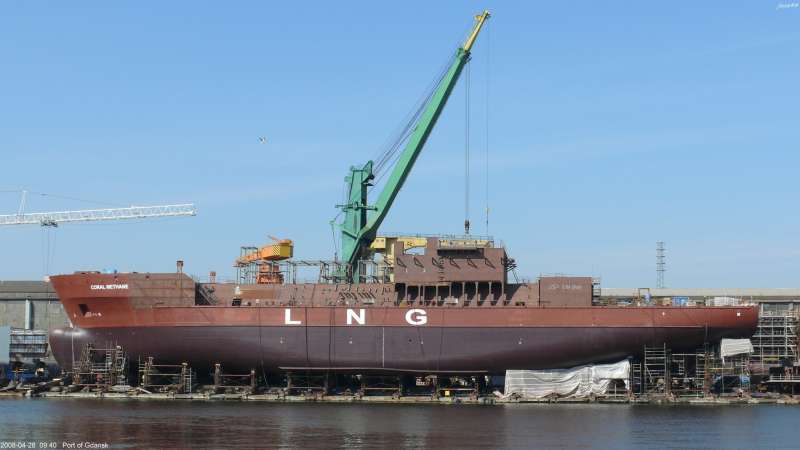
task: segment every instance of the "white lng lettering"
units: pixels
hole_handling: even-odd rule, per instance
[[[360,309],[358,313],[351,309],[347,309],[346,313],[346,317],[347,325],[352,325],[354,320],[360,325],[365,325],[365,309]]]
[[[419,309],[410,309],[405,315],[405,320],[411,325],[423,325],[427,323],[427,318],[426,311]]]
[[[303,323],[299,320],[292,320],[291,315],[291,309],[287,308],[285,310],[285,324],[288,325],[299,325]]]

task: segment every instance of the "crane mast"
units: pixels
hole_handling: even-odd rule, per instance
[[[358,282],[359,278],[356,268],[360,259],[368,255],[370,243],[375,239],[377,231],[408,176],[416,160],[425,144],[457,82],[463,68],[469,60],[472,47],[485,22],[491,16],[487,10],[475,17],[475,23],[468,37],[462,46],[458,48],[454,60],[431,96],[410,135],[374,205],[368,205],[368,190],[375,176],[373,172],[373,161],[369,161],[361,167],[350,167],[350,173],[345,179],[348,189],[347,203],[339,206],[344,211],[344,219],[340,226],[341,230],[342,260],[353,269],[352,281]]]

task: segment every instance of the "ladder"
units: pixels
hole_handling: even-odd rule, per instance
[[[105,370],[109,373],[109,385],[122,384],[126,383],[126,377],[127,359],[124,352],[122,351],[121,347],[115,346],[108,346],[111,347],[105,351]]]
[[[632,393],[638,395],[644,393],[643,385],[642,372],[642,367],[641,363],[631,363],[631,371],[630,388]]]
[[[193,379],[193,372],[187,363],[182,363],[181,375],[182,393],[192,393]]]
[[[695,371],[695,381],[698,395],[704,396],[706,392],[707,381],[706,383],[707,351],[706,347],[696,350]]]
[[[655,392],[669,394],[670,385],[668,365],[668,354],[665,343],[660,346],[644,346],[644,362],[643,364],[645,392]]]
[[[197,297],[199,304],[204,305],[215,305],[219,304],[218,300],[215,293],[215,289],[206,285],[198,283],[196,289]]]

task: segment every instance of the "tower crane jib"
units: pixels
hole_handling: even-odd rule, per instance
[[[173,205],[137,206],[115,208],[35,213],[26,213],[21,210],[18,214],[6,215],[0,215],[0,226],[7,225],[17,225],[36,224],[44,226],[57,226],[62,223],[75,222],[87,222],[166,217],[189,216],[197,215],[194,204],[177,204]]]

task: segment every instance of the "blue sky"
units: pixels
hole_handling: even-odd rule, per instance
[[[0,229],[0,279],[36,279],[45,274],[107,268],[141,271],[172,271],[175,259],[185,259],[187,272],[203,276],[211,269],[229,277],[240,245],[265,243],[268,234],[294,239],[298,258],[329,259],[333,251],[329,220],[336,215],[346,169],[377,154],[463,38],[475,13],[487,6],[495,15],[474,49],[471,71],[471,208],[474,233],[484,233],[485,184],[486,90],[489,86],[489,233],[504,241],[525,277],[554,273],[601,276],[604,287],[651,287],[655,282],[655,241],[667,241],[667,286],[779,287],[800,285],[800,212],[797,207],[800,8],[778,8],[778,2],[712,2],[673,4],[646,2],[239,2],[222,7],[218,2],[5,2],[0,9],[0,190],[26,189],[93,201],[89,202],[31,195],[28,211],[79,209],[116,205],[196,202],[198,217],[67,225],[51,232],[32,226]],[[465,96],[463,77],[382,230],[458,234],[463,229]],[[16,212],[19,195],[0,191],[0,214]],[[52,257],[43,256],[49,238]]]

